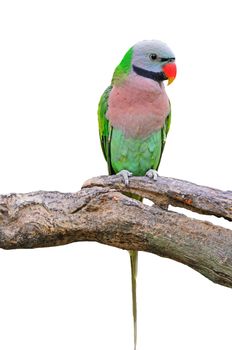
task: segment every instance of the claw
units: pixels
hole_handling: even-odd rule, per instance
[[[154,180],[155,182],[157,180],[158,176],[158,172],[156,170],[152,169],[151,169],[146,172],[146,176]]]
[[[133,174],[127,170],[121,170],[121,171],[117,173],[117,175],[122,176],[123,180],[125,185],[128,186],[129,184],[129,176],[130,178]]]

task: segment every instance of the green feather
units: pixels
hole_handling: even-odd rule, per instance
[[[136,176],[144,176],[146,172],[150,169],[157,169],[160,160],[162,143],[162,130],[153,133],[149,136],[143,139],[126,138],[123,132],[118,129],[113,129],[112,133],[111,144],[111,163],[113,168],[116,173],[124,169],[125,169],[131,172]]]
[[[109,95],[112,89],[112,86],[109,86],[104,92],[99,102],[98,109],[98,117],[99,133],[102,150],[108,166],[108,170],[109,174],[113,174],[115,173],[112,167],[111,162],[110,146],[111,142],[112,129],[113,129],[110,124],[108,118],[107,120],[106,115],[108,107],[108,103]]]
[[[160,155],[159,162],[158,162],[156,170],[158,170],[160,163],[161,159],[164,149],[166,141],[167,136],[170,128],[171,122],[171,104],[170,106],[170,111],[167,117],[166,118],[165,123],[162,129],[161,128],[162,136],[161,153]]]
[[[133,51],[133,47],[131,48],[130,48],[124,56],[122,60],[118,66],[116,68],[114,72],[112,80],[112,84],[116,84],[120,83],[127,77],[131,70],[132,64]]]
[[[131,269],[131,274],[132,294],[132,308],[133,312],[134,330],[134,350],[136,350],[137,340],[137,300],[136,289],[137,291],[136,284],[137,279],[138,259],[138,251],[129,250],[130,257]]]

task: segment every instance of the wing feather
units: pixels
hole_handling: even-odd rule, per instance
[[[110,145],[112,134],[112,127],[109,121],[106,117],[106,115],[108,107],[108,101],[110,93],[112,89],[112,86],[109,86],[104,92],[100,99],[98,107],[98,115],[99,133],[102,150],[105,158],[107,162],[109,174],[114,174],[114,173],[111,162]]]
[[[171,122],[171,104],[170,106],[170,111],[167,117],[166,118],[165,123],[161,131],[162,131],[161,138],[161,143],[162,141],[161,147],[161,151],[159,163],[156,170],[158,170],[162,156],[164,149],[166,141],[167,136],[170,128]]]

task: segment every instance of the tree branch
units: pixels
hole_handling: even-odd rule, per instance
[[[159,177],[157,182],[152,181],[145,177],[133,177],[130,181],[130,186],[126,187],[119,179],[117,176],[101,176],[86,181],[83,186],[86,188],[95,186],[106,187],[117,190],[121,192],[138,194],[148,199],[161,206],[166,207],[170,204],[177,207],[182,207],[201,214],[214,215],[218,217],[222,217],[232,222],[232,191],[223,191],[203,186],[200,186],[193,183],[182,180],[164,177]]]
[[[179,261],[191,267],[213,281],[232,288],[232,230],[217,226],[207,222],[189,218],[184,215],[168,210],[169,204],[189,209],[204,214],[211,214],[232,221],[232,191],[227,192],[196,185],[185,181],[161,177],[155,182],[143,177],[134,177],[130,179],[129,187],[125,187],[118,176],[104,176],[87,180],[80,192],[74,193],[46,192],[42,191],[26,194],[13,194],[0,196],[0,247],[4,249],[31,248],[61,245],[79,241],[93,241],[125,249],[140,250],[153,253]],[[126,196],[122,193],[131,193],[138,194],[153,201],[155,205],[151,207]]]

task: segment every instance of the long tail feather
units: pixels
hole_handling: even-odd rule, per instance
[[[133,314],[134,334],[134,350],[136,350],[137,342],[137,305],[136,286],[137,271],[138,265],[138,252],[136,251],[130,250],[129,252],[130,256],[131,269],[131,273],[132,293],[132,300]]]

